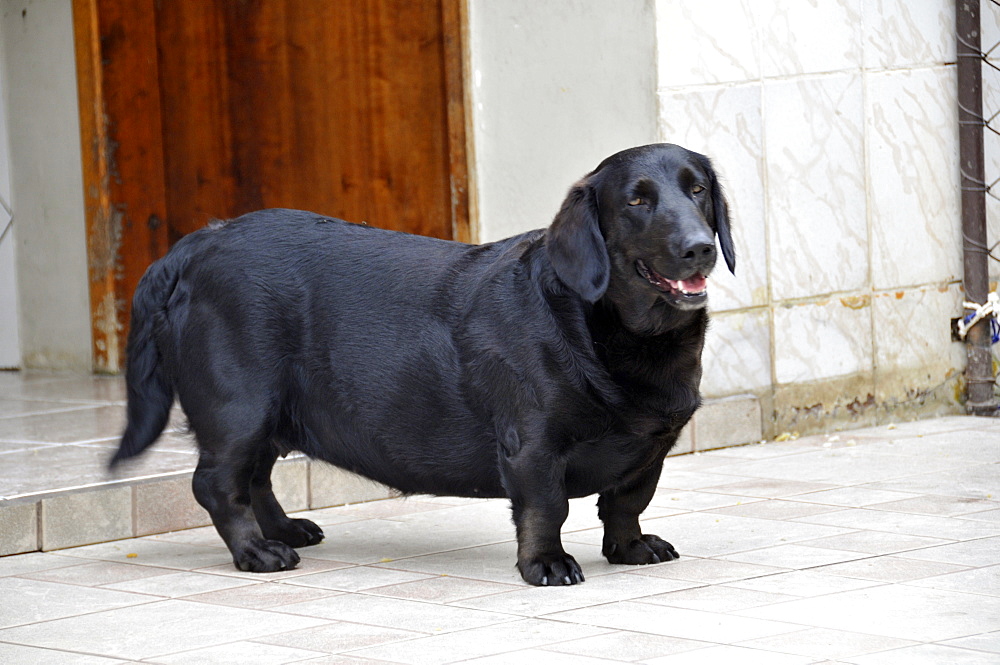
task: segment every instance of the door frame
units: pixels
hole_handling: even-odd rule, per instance
[[[118,373],[124,368],[127,321],[131,293],[127,293],[123,275],[144,272],[146,265],[129,264],[121,246],[144,246],[157,258],[168,250],[166,196],[163,141],[153,0],[137,0],[150,9],[137,21],[129,14],[130,31],[113,34],[116,52],[129,54],[106,63],[102,56],[101,27],[115,24],[117,3],[99,0],[72,0],[78,87],[92,338],[93,371],[100,373]],[[452,234],[455,241],[478,242],[478,216],[472,141],[468,0],[441,0]],[[115,143],[111,135],[131,137],[125,145]],[[128,89],[118,83],[130,81]],[[132,224],[124,224],[126,213]]]

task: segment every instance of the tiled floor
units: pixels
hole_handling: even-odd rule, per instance
[[[525,587],[514,569],[513,531],[504,502],[423,497],[386,500],[302,513],[324,526],[325,542],[302,551],[303,563],[297,570],[265,575],[240,573],[212,528],[202,528],[62,550],[0,557],[0,663],[503,663],[797,664],[824,663],[883,664],[1000,663],[1000,421],[951,416],[939,419],[668,458],[658,494],[644,517],[644,529],[670,539],[682,554],[681,560],[649,567],[611,566],[599,554],[601,532],[592,499],[574,501],[563,539],[585,570],[587,583],[566,589]],[[0,495],[49,489],[55,484],[102,482],[100,464],[121,424],[120,384],[115,381],[47,378],[29,381],[0,377]],[[150,465],[192,463],[191,447],[180,437],[154,449]]]

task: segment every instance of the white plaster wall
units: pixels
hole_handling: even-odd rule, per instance
[[[714,158],[731,198],[739,260],[736,278],[719,271],[714,275],[711,305],[716,315],[706,348],[705,392],[712,397],[754,391],[761,395],[779,386],[851,379],[863,402],[868,392],[880,400],[903,399],[942,384],[965,366],[962,346],[950,342],[949,319],[961,314],[961,262],[953,0],[833,0],[817,3],[794,0],[656,0],[660,140],[680,143]],[[1000,18],[989,17],[987,33],[1000,39]],[[988,82],[986,96],[996,102],[1000,95]]]
[[[10,163],[11,203],[16,213],[16,235],[17,285],[20,304],[20,333],[23,367],[87,371],[91,369],[91,344],[84,213],[71,0],[4,0],[0,5],[0,26]]]
[[[20,367],[19,322],[16,283],[16,272],[14,250],[14,231],[12,219],[9,157],[5,94],[5,68],[3,42],[3,34],[0,30],[0,370]]]
[[[570,186],[615,151],[656,141],[655,20],[652,1],[637,0],[469,0],[474,139],[481,242],[494,240],[550,224]]]

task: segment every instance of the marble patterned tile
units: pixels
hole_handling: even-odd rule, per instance
[[[769,254],[770,283],[774,299],[802,298],[832,292],[858,290],[868,285],[868,237],[866,210],[862,79],[858,74],[842,73],[826,76],[764,81],[764,123],[767,189],[766,207]]]
[[[677,516],[648,520],[643,525],[644,532],[660,535],[675,545],[682,556],[709,557],[719,557],[782,544],[786,544],[844,533],[846,529],[795,522],[786,522],[708,513],[685,513]],[[773,567],[782,567],[782,563],[771,563],[767,561],[743,561]]]
[[[856,560],[866,555],[860,553],[841,550],[821,548],[815,548],[802,545],[792,545],[785,544],[734,554],[721,557],[725,560],[802,570],[848,561]]]
[[[682,582],[674,579],[634,575],[627,573],[617,573],[587,579],[584,584],[577,586],[551,587],[523,587],[518,590],[451,603],[457,606],[529,617],[536,617],[552,613],[623,600],[644,600],[644,596],[691,588],[698,583]]]
[[[111,451],[104,448],[69,444],[65,445],[39,447],[0,455],[0,496],[8,497],[75,488],[113,484],[125,478],[132,478],[177,471],[190,471],[195,467],[196,459],[192,454],[164,452],[154,450],[112,472],[106,468]]]
[[[71,404],[63,402],[6,398],[0,398],[0,419],[20,417],[66,411],[85,410],[93,408],[91,405]]]
[[[814,662],[812,658],[788,654],[778,653],[773,651],[732,645],[718,645],[696,650],[645,660],[646,665],[702,665],[706,663],[738,663],[742,665],[810,665]]]
[[[72,410],[10,418],[0,419],[0,440],[51,443],[71,443],[89,440],[104,439],[120,435],[124,427],[125,417],[124,408],[120,406],[92,406]]]
[[[711,157],[727,197],[737,257],[736,274],[730,274],[721,258],[710,279],[710,308],[716,312],[739,308],[766,305],[767,301],[767,275],[766,238],[764,224],[764,178],[761,106],[762,89],[759,83],[731,86],[716,86],[661,92],[660,97],[660,136],[663,141],[678,144]]]
[[[215,590],[184,596],[185,600],[196,602],[249,609],[264,609],[279,608],[286,605],[323,599],[333,599],[328,602],[335,602],[334,596],[341,595],[335,591],[281,582],[264,582],[260,583]]]
[[[973,539],[962,542],[946,544],[902,553],[898,556],[910,559],[941,562],[971,566],[991,566],[997,564],[998,559],[997,550],[1000,545],[1000,536],[985,538]]]
[[[723,634],[725,640],[735,642],[792,632],[800,628],[791,622],[777,621],[745,621],[743,617],[733,614],[726,614],[628,601],[589,607],[552,614],[548,618],[564,622],[616,629],[633,630],[654,634],[704,641],[718,641]]]
[[[760,76],[757,19],[753,2],[749,0],[709,0],[701,2],[678,2],[674,0],[657,0],[655,7],[657,34],[659,88],[715,83],[755,80]]]
[[[915,580],[909,583],[918,586],[946,590],[965,591],[994,596],[1000,596],[1000,564],[970,570],[966,570]],[[932,565],[942,566],[939,562]],[[929,562],[922,562],[930,566]]]
[[[643,598],[639,602],[713,612],[728,612],[793,600],[799,596],[746,589],[740,589],[723,585],[709,585],[654,595]]]
[[[413,582],[383,586],[368,590],[369,594],[429,602],[446,603],[522,589],[524,587],[479,580],[464,579],[445,575],[438,575]]]
[[[849,658],[870,653],[876,653],[912,645],[913,641],[871,635],[859,632],[849,632],[815,628],[784,635],[743,642],[743,646],[771,649],[776,651],[818,658]]]
[[[125,383],[123,377],[107,377],[26,371],[28,372],[0,372],[0,387],[5,397],[33,400],[58,401],[73,404],[96,404],[111,403],[124,404],[126,397]]]
[[[157,657],[148,661],[154,663],[166,665],[213,665],[220,662],[243,663],[254,663],[254,665],[278,665],[312,659],[323,656],[322,652],[265,644],[245,640],[207,648],[182,651],[174,654]]]
[[[955,19],[953,2],[942,0],[930,2],[914,2],[906,0],[866,0],[862,3],[863,17],[863,57],[865,69],[896,69],[910,66],[948,63],[955,61]]]
[[[12,644],[0,643],[0,661],[8,663],[30,663],[34,665],[123,665],[129,661],[49,649]]]
[[[996,617],[1000,615],[1000,598],[988,596],[933,589],[925,589],[907,585],[883,585],[740,611],[740,615],[775,621],[792,621],[820,628],[864,633],[917,641],[940,641],[988,631],[996,628]]]
[[[765,389],[771,385],[771,315],[765,308],[712,314],[712,322],[707,334],[702,358],[704,366],[701,387],[703,394],[709,397],[715,397]]]
[[[862,60],[861,27],[861,0],[829,0],[825,2],[802,2],[798,0],[775,0],[755,5],[755,19],[760,30],[762,71],[765,77],[826,72],[860,68]]]
[[[428,575],[367,566],[354,567],[316,573],[295,578],[292,583],[302,586],[353,592],[427,579],[432,576]]]
[[[777,384],[792,384],[873,372],[872,310],[869,297],[861,295],[840,297],[774,308],[774,371]]]
[[[1000,654],[1000,630],[948,641],[946,644],[953,646],[979,650],[997,654]]]
[[[785,569],[768,566],[727,561],[716,559],[685,557],[667,566],[649,566],[639,567],[632,573],[637,575],[662,577],[714,585],[771,576],[789,571]]]
[[[154,600],[152,597],[138,594],[52,582],[9,577],[0,578],[0,592],[5,600],[0,605],[0,629],[14,626],[43,627],[52,620],[142,604]],[[18,641],[0,637],[0,641]]]
[[[338,622],[313,628],[282,633],[274,636],[254,638],[254,642],[309,650],[332,654],[383,644],[403,641],[421,636],[421,634],[412,631],[398,630],[374,626],[343,622]],[[366,660],[345,660],[345,665],[353,663],[360,665],[370,662]],[[313,662],[324,663],[325,659]],[[232,662],[224,659],[218,662]]]
[[[956,221],[960,216],[955,69],[947,67],[934,68],[871,73],[866,76],[866,120],[868,127],[868,148],[872,253],[872,281],[875,289],[892,289],[897,287],[959,280],[962,274],[961,230]],[[901,249],[905,242],[905,260],[901,260]]]
[[[112,584],[107,584],[103,588],[170,598],[176,598],[255,584],[254,582],[225,576],[182,571],[183,572],[170,572]],[[132,566],[138,569],[142,566]]]
[[[937,494],[956,497],[965,497],[975,499],[988,499],[1000,496],[1000,476],[996,471],[995,464],[984,464],[976,466],[971,466],[933,473],[928,473],[872,483],[871,488],[878,489],[923,494]]]
[[[42,499],[39,514],[39,533],[40,549],[48,551],[132,537],[133,533],[131,496],[131,488],[123,486],[80,492],[66,492]]]
[[[427,633],[461,631],[510,621],[515,618],[510,614],[472,609],[450,605],[432,604],[390,597],[355,594],[345,594],[336,598],[335,602],[316,600],[290,604],[282,606],[282,613],[367,624],[400,630],[409,630]]]
[[[706,643],[683,639],[626,631],[612,632],[547,646],[544,650],[594,658],[601,658],[612,661],[626,660],[632,662],[697,649],[708,645]]]
[[[785,594],[806,598],[818,597],[876,586],[875,582],[836,576],[812,570],[799,570],[779,574],[730,582],[726,585],[737,588]]]
[[[176,652],[179,645],[192,649],[214,646],[244,639],[259,638],[284,632],[318,626],[329,622],[321,619],[287,614],[196,603],[179,600],[161,600],[135,607],[96,611],[94,607],[77,602],[78,611],[85,610],[88,614],[0,630],[0,640],[37,646],[78,651],[99,655],[140,660]],[[101,591],[105,594],[145,598],[121,592]]]
[[[949,573],[965,571],[967,567],[939,562],[928,562],[892,556],[877,556],[825,566],[819,570],[825,573],[880,582],[906,582],[928,578],[938,579],[937,576]],[[926,584],[931,587],[954,589],[953,586],[938,586]]]
[[[351,656],[391,662],[418,665],[436,665],[440,663],[466,661],[479,657],[504,654],[508,660],[513,657],[515,662],[522,661],[509,652],[579,639],[609,632],[593,626],[538,619],[525,619],[502,624],[498,627],[487,627],[435,635],[405,642],[361,649],[352,652]],[[537,660],[524,662],[545,662]]]
[[[876,531],[860,530],[855,532],[836,536],[807,541],[802,544],[812,547],[828,547],[834,549],[852,551],[875,555],[882,555],[902,552],[949,543],[947,540],[922,536],[915,536]]]
[[[1000,526],[985,522],[975,522],[935,516],[888,512],[875,509],[848,509],[841,511],[821,514],[794,520],[814,524],[819,524],[842,527],[846,529],[881,531],[906,535],[957,540],[961,539],[990,538],[1000,534]],[[918,550],[902,553],[906,558],[920,558],[917,554],[928,550]]]
[[[732,473],[751,477],[806,481],[821,483],[859,484],[915,475],[922,472],[941,471],[964,468],[969,464],[959,459],[941,457],[924,459],[914,456],[896,455],[880,452],[863,452],[854,447],[841,449],[817,450],[794,456],[788,456],[772,459],[735,462],[727,468]]]
[[[903,399],[907,396],[939,385],[952,375],[963,370],[965,363],[964,345],[952,342],[949,327],[941,323],[961,314],[963,294],[960,285],[955,284],[906,289],[877,293],[872,297],[874,324],[874,355],[876,370],[876,400],[880,403],[892,398]]]
[[[995,665],[997,661],[996,654],[987,653],[937,644],[923,644],[859,657],[851,660],[857,665],[937,665],[944,663],[951,665]]]

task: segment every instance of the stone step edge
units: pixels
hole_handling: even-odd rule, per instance
[[[0,501],[0,556],[37,551],[49,551],[211,525],[208,513],[196,503],[191,491],[192,471],[181,471],[135,479],[124,479],[94,486],[31,494]],[[394,497],[399,494],[388,487],[323,463],[297,457],[277,463],[272,478],[275,494],[288,513]],[[685,429],[670,455],[683,454],[760,441],[762,431],[760,405],[752,394],[708,400]]]

